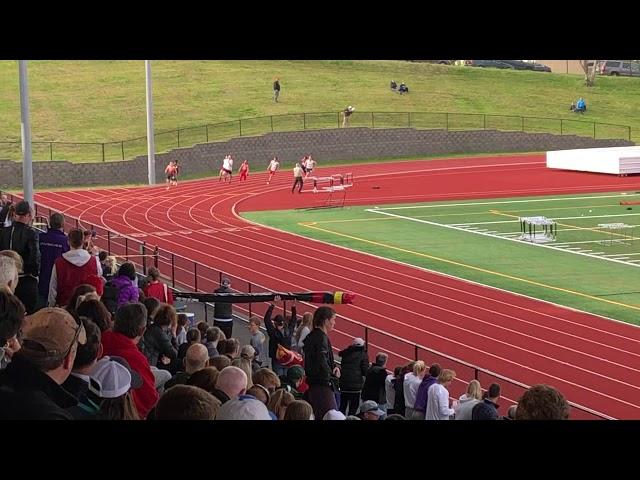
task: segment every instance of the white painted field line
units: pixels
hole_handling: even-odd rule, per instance
[[[457,206],[495,205],[500,204],[549,202],[571,200],[593,199],[606,198],[618,198],[622,197],[627,198],[637,196],[639,196],[640,194],[629,194],[625,195],[619,194],[617,195],[587,196],[577,197],[567,197],[559,198],[541,199],[519,200],[484,202],[474,202],[450,204],[428,205],[407,206],[379,208],[376,210],[384,211],[410,209],[431,208],[437,208]]]
[[[515,238],[511,238],[502,236],[498,236],[475,230],[462,228],[446,224],[442,224],[422,219],[404,216],[388,212],[381,209],[364,209],[368,212],[406,220],[442,228],[446,228],[458,231],[481,235],[496,239],[516,242],[520,244],[529,245],[542,248],[547,248],[553,250],[592,258],[634,267],[639,266],[635,263],[621,261],[614,258],[593,255],[576,251],[571,251],[567,252],[568,249],[562,249],[553,245],[543,244],[532,242],[524,242]],[[574,243],[594,243],[591,241],[585,242],[571,242]]]

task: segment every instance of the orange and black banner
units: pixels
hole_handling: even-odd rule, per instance
[[[278,296],[282,300],[294,300],[322,304],[352,304],[356,294],[345,292],[337,291],[335,292],[274,292],[252,293],[205,293],[175,292],[174,297],[180,299],[190,299],[195,301],[206,302],[240,303],[265,302],[273,301]]]

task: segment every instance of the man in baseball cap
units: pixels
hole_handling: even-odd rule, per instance
[[[77,404],[77,399],[60,386],[71,374],[78,344],[86,343],[86,334],[82,323],[78,324],[71,314],[60,308],[45,308],[25,318],[23,325],[22,348],[14,354],[12,361],[0,374],[0,419],[73,419],[71,415],[66,409]]]
[[[372,400],[367,400],[360,405],[359,412],[363,420],[379,420],[381,416],[385,415],[385,412],[380,409],[378,403]]]

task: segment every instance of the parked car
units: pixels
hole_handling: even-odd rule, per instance
[[[619,76],[640,76],[640,63],[623,60],[606,60],[599,63],[599,68],[598,72],[602,75]]]
[[[430,63],[446,65],[452,65],[454,61],[455,60],[408,60],[411,62],[415,62]]]
[[[514,67],[502,61],[496,60],[466,60],[465,63],[466,66],[471,66],[485,68],[513,69]]]
[[[533,69],[534,71],[551,72],[551,68],[548,66],[543,64],[532,62],[531,65],[533,65]]]
[[[502,62],[511,65],[514,69],[519,70],[534,70],[533,64],[529,62],[525,62],[521,60],[499,60]]]

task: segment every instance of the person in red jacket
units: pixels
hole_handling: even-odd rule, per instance
[[[149,412],[155,405],[159,398],[154,374],[145,355],[139,350],[137,346],[145,331],[147,322],[147,309],[142,303],[128,303],[118,308],[114,321],[113,331],[106,331],[102,333],[103,354],[107,356],[119,356],[124,358],[129,364],[132,370],[136,371],[142,378],[143,383],[140,388],[132,391],[134,403],[141,418],[145,418]]]
[[[151,267],[148,272],[148,276],[149,282],[143,290],[145,297],[152,297],[158,299],[160,302],[172,305],[174,304],[173,294],[171,289],[164,283],[160,281],[160,273],[158,269],[154,267]]]
[[[89,279],[102,276],[102,269],[98,256],[93,255],[83,248],[84,232],[79,229],[72,229],[69,233],[68,237],[69,243],[71,249],[55,260],[51,275],[49,290],[48,303],[51,307],[56,306],[65,307],[70,299],[75,289],[78,285],[90,283]]]

